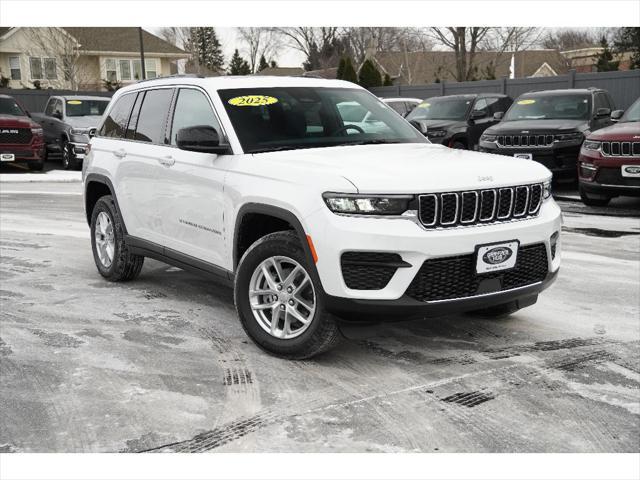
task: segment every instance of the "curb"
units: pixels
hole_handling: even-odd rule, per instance
[[[56,170],[52,170],[52,171],[45,173],[0,174],[0,183],[4,184],[23,183],[78,183],[82,182],[82,172],[71,172]]]

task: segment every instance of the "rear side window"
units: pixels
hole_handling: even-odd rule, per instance
[[[134,140],[159,144],[164,144],[164,136],[167,117],[173,93],[173,89],[159,89],[157,90],[148,90],[145,94],[137,121],[136,131],[134,136]]]
[[[180,89],[175,107],[170,138],[170,143],[176,146],[176,137],[179,130],[187,127],[203,125],[214,127],[221,138],[222,136],[222,131],[206,96],[200,91],[193,89]]]
[[[138,94],[135,102],[133,108],[128,124],[127,130],[126,131],[125,138],[130,139],[134,139],[135,135],[135,132],[141,104],[145,94],[146,93],[142,92]]]
[[[99,135],[104,137],[119,138],[124,137],[125,132],[130,115],[132,107],[136,97],[136,94],[125,94],[119,98],[109,112],[100,130]]]

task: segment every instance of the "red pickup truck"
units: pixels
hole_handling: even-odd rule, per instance
[[[588,206],[605,206],[613,197],[622,196],[640,196],[640,98],[625,112],[615,110],[612,114],[612,119],[619,122],[609,127],[598,130],[590,134],[584,142],[581,149],[578,163],[579,189],[582,201]]]
[[[5,163],[26,163],[31,170],[42,170],[44,163],[44,140],[42,127],[31,119],[28,113],[10,96],[0,94],[0,162]]]

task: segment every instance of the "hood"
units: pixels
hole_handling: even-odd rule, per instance
[[[432,119],[430,120],[424,120],[420,121],[423,122],[427,125],[428,129],[437,130],[443,130],[449,129],[454,127],[465,126],[467,125],[465,121],[455,120],[444,120]]]
[[[588,138],[592,140],[608,140],[631,141],[640,141],[640,122],[622,122],[596,131],[590,134]]]
[[[550,119],[546,120],[523,120],[503,121],[487,129],[485,133],[496,134],[522,134],[524,130],[530,133],[539,132],[548,133],[550,130],[556,133],[564,131],[582,131],[588,128],[588,123],[584,120],[575,120]]]
[[[66,117],[64,122],[74,128],[97,128],[103,116],[79,116],[77,117]]]
[[[486,188],[541,182],[552,176],[548,169],[537,162],[499,155],[447,148],[441,145],[421,143],[345,146],[253,154],[265,170],[275,172],[286,172],[294,178],[306,178],[308,182],[317,185],[318,179],[331,175],[345,178],[356,187],[359,193],[416,193]]]
[[[0,116],[0,128],[10,127],[13,128],[36,128],[41,126],[35,122],[27,116],[1,115]]]

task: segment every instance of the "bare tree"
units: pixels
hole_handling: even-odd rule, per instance
[[[78,41],[63,29],[58,27],[28,27],[24,29],[25,43],[23,50],[28,56],[37,59],[40,67],[42,79],[48,81],[51,86],[58,87],[64,87],[66,82],[72,90],[77,90],[91,79],[90,73],[84,68],[80,60],[80,52],[81,46]]]
[[[599,37],[590,29],[583,29],[571,28],[547,32],[542,41],[543,48],[556,49],[560,51],[573,50],[583,48],[598,46]]]
[[[538,46],[545,32],[543,29],[536,27],[493,27],[487,34],[482,44],[482,49],[490,52],[502,53],[506,51],[515,52],[531,49]]]
[[[168,42],[184,50],[189,49],[190,41],[190,37],[191,27],[162,27],[158,32],[158,36]]]
[[[453,73],[457,81],[465,81],[472,80],[476,74],[477,66],[475,65],[476,55],[480,49],[483,41],[491,29],[490,27],[446,27],[444,28],[432,27],[430,29],[433,35],[438,42],[454,51],[455,57],[455,69]]]
[[[431,40],[425,33],[424,29],[412,28],[386,27],[346,27],[342,33],[347,39],[357,62],[363,62],[368,49],[372,48],[377,52],[392,52],[419,51],[430,50],[433,44]]]
[[[259,60],[263,55],[266,60],[271,60],[278,53],[280,46],[278,33],[271,28],[263,27],[240,27],[238,30],[239,35],[246,45],[245,52],[247,54],[250,67],[252,73],[256,73],[258,66]]]
[[[335,55],[328,55],[341,40],[338,27],[275,27],[272,30],[289,44],[289,46],[303,53],[307,59],[306,64],[310,69],[331,67],[337,65],[338,60],[333,58]]]

